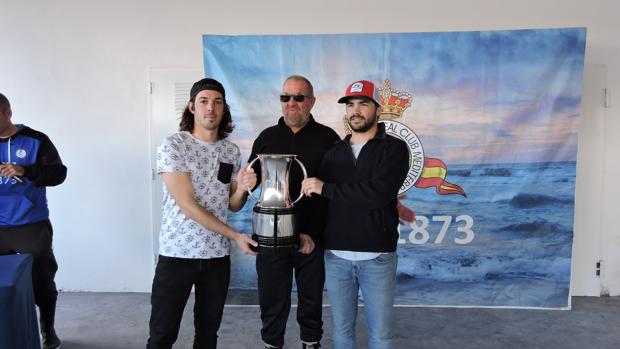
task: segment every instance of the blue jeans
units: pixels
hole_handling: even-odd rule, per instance
[[[374,259],[362,261],[349,261],[336,256],[332,252],[325,251],[326,286],[331,306],[332,306],[334,349],[356,349],[355,331],[357,312],[358,291],[361,289],[368,328],[369,344],[369,349],[377,349],[392,348],[392,318],[394,299],[397,258],[396,253],[384,253]]]

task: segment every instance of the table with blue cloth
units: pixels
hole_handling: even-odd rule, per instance
[[[41,349],[32,283],[32,278],[31,274],[33,259],[30,254],[17,254],[13,255],[0,255],[0,349],[18,348],[31,349]]]

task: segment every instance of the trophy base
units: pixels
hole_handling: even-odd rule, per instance
[[[253,230],[252,238],[258,242],[258,247],[254,251],[260,253],[274,253],[280,250],[282,251],[299,248],[300,241],[297,223],[297,210],[295,207],[283,208],[264,208],[257,205],[253,209]]]
[[[284,251],[292,249],[295,250],[299,249],[300,241],[299,236],[281,237],[276,238],[260,236],[252,233],[252,239],[258,242],[258,247],[250,247],[254,252],[261,253],[275,253],[279,251]]]

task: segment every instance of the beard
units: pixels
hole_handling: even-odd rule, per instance
[[[377,119],[376,115],[375,117],[368,118],[364,118],[364,123],[360,125],[354,126],[351,122],[351,118],[349,118],[348,124],[351,130],[357,133],[363,133],[371,129]]]
[[[203,128],[210,131],[216,130],[218,129],[220,124],[223,120],[223,117],[219,118],[219,123],[218,121],[218,117],[212,114],[207,114],[209,115],[205,115],[205,118],[202,118],[194,116],[194,128],[198,124]],[[212,117],[215,116],[215,120],[214,121],[210,120],[207,119],[206,116]]]
[[[302,127],[306,125],[309,120],[309,115],[302,115],[293,117],[287,116],[285,113],[284,118],[285,124],[289,127]]]

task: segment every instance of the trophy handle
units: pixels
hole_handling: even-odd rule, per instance
[[[255,201],[259,201],[258,200],[252,193],[250,188],[247,189],[247,190],[250,197],[252,197]],[[247,168],[252,167],[253,163],[260,158],[258,156],[250,162],[247,166]]]
[[[299,165],[302,170],[304,177],[305,180],[307,177],[307,172],[305,167],[301,161],[295,157],[294,159]],[[300,192],[300,194],[298,198],[293,202],[293,205],[299,201],[303,196],[303,192]]]

